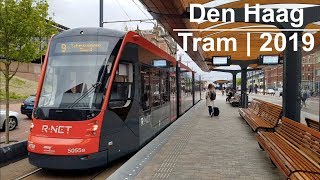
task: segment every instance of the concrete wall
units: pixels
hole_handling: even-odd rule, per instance
[[[34,81],[38,81],[41,71],[41,66],[40,64],[28,63],[19,63],[19,67],[16,75],[23,78]],[[12,62],[12,64],[10,66],[10,71],[13,72],[17,68],[18,62]],[[4,68],[4,64],[2,63],[0,63],[0,66],[3,70]]]
[[[21,159],[27,157],[28,152],[27,149],[27,140],[3,147],[0,148],[0,167],[2,167],[9,164],[10,163],[12,163]]]

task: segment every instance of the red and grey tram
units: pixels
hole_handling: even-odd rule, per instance
[[[187,67],[179,63],[171,56],[153,44],[134,32],[123,32],[101,28],[80,28],[65,31],[54,36],[50,40],[39,83],[33,114],[33,119],[28,140],[29,162],[38,167],[53,169],[85,169],[104,165],[118,158],[138,150],[172,122],[199,101],[201,97],[201,84],[198,77]]]

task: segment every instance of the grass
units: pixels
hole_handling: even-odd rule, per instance
[[[10,80],[9,89],[9,96],[10,100],[24,99],[28,97],[29,95],[34,94],[35,94],[37,86],[37,82],[28,80],[21,77],[15,76]],[[0,101],[6,100],[5,99],[5,80],[4,76],[1,71],[0,74]]]
[[[17,94],[14,92],[9,92],[9,99],[15,100],[16,99],[25,99],[30,95],[21,95]],[[1,102],[3,100],[5,100],[5,91],[1,89],[0,92],[0,98]]]

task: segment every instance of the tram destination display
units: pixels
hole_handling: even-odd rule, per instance
[[[77,42],[69,42],[57,43],[55,47],[55,53],[87,53],[102,52],[106,51],[107,48],[108,50],[108,42],[106,41],[96,42],[98,41],[81,41]]]
[[[168,61],[164,60],[160,59],[162,60],[153,60],[153,66],[158,67],[167,67],[167,62]]]

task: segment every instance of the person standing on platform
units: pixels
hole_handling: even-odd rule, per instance
[[[212,117],[213,115],[214,99],[215,101],[216,95],[216,94],[214,86],[211,83],[210,85],[209,83],[208,88],[206,95],[206,105],[208,106],[209,116]]]

